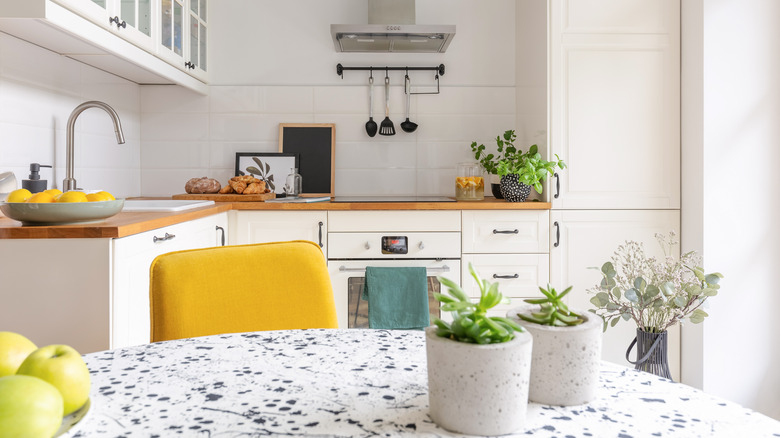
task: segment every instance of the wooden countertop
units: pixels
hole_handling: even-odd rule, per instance
[[[177,212],[122,212],[101,222],[69,225],[47,226],[23,226],[19,222],[0,215],[0,239],[55,238],[119,238],[231,210],[310,210],[319,211],[326,210],[352,211],[379,210],[549,210],[552,204],[545,202],[531,202],[513,203],[486,197],[483,201],[468,202],[464,201],[448,202],[369,202],[347,203],[328,202],[306,203],[224,202],[218,202],[212,206]]]

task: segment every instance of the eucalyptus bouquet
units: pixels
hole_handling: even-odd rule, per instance
[[[693,323],[701,323],[708,314],[701,308],[708,298],[717,295],[720,286],[718,282],[724,276],[718,272],[707,274],[701,266],[701,258],[693,251],[682,254],[678,260],[672,254],[672,248],[679,243],[676,239],[676,234],[673,230],[668,235],[656,234],[656,238],[664,251],[665,257],[661,260],[645,255],[643,244],[628,240],[617,249],[612,258],[601,267],[602,278],[601,283],[587,291],[596,294],[589,301],[597,308],[589,310],[603,318],[605,332],[608,326],[615,326],[620,319],[627,321],[633,319],[639,329],[649,333],[662,333],[668,328],[687,318]]]

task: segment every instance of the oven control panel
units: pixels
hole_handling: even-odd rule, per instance
[[[408,254],[408,241],[407,236],[381,236],[381,248],[382,254]]]

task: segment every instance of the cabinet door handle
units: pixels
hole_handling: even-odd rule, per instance
[[[510,230],[500,230],[494,229],[493,232],[493,234],[518,234],[519,232],[519,230],[518,229]]]
[[[175,235],[167,233],[165,233],[164,237],[161,237],[153,236],[153,242],[164,241],[170,240],[176,237]]]
[[[491,276],[495,279],[512,279],[519,278],[519,274],[516,273],[512,275],[503,275],[493,274],[493,276]]]
[[[319,245],[322,249],[323,246],[322,235],[323,224],[324,225],[322,221],[321,221],[318,223],[319,227]]]
[[[188,61],[186,62],[185,63],[185,68],[193,69],[197,66],[195,64],[189,61]]]
[[[558,172],[554,173],[554,176],[556,180],[556,192],[554,196],[555,199],[559,198],[560,190],[560,180]]]
[[[556,221],[555,220],[554,225],[556,228],[556,240],[554,244],[554,247],[558,247],[560,242],[560,226],[558,222]]]
[[[225,246],[225,232],[224,228],[220,226],[216,226],[216,230],[221,232],[221,246]]]
[[[109,23],[116,23],[117,27],[117,28],[122,27],[122,28],[126,28],[127,25],[125,21],[123,20],[120,24],[120,19],[118,16],[114,16],[116,17],[109,18]]]

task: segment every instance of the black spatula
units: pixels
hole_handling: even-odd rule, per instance
[[[390,100],[389,91],[389,78],[386,73],[385,83],[386,105],[386,116],[380,125],[379,134],[388,136],[391,135],[395,135],[395,129],[393,123],[389,118],[389,98]]]

